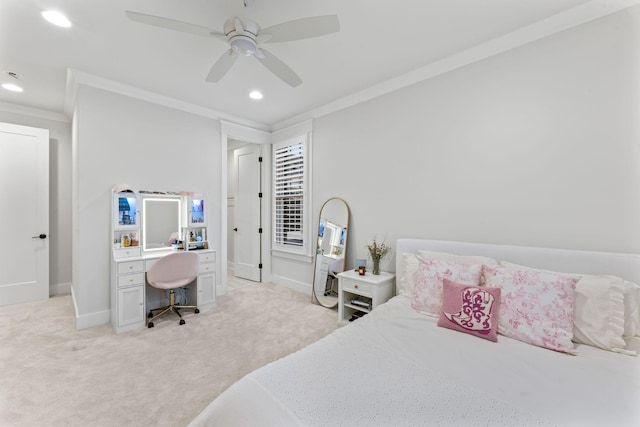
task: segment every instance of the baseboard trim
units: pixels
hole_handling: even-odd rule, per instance
[[[76,329],[78,330],[85,329],[110,323],[111,312],[108,310],[102,311],[76,317]]]
[[[61,283],[54,285],[50,285],[49,294],[50,296],[65,295],[70,294],[71,292],[71,284],[72,283],[69,282],[65,283]]]
[[[269,281],[276,284],[284,286],[291,289],[305,294],[311,296],[311,285],[307,283],[294,280],[281,276],[272,274]]]
[[[72,286],[71,291],[72,303],[73,307],[76,326],[76,330],[87,329],[93,327],[102,325],[110,323],[111,318],[111,314],[110,310],[106,310],[99,312],[92,313],[84,315],[79,315],[78,308],[75,295]]]

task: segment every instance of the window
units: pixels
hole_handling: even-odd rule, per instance
[[[282,251],[302,254],[306,254],[308,246],[308,236],[307,229],[310,225],[306,221],[308,208],[307,191],[308,186],[307,149],[307,137],[304,135],[273,145],[273,248]]]

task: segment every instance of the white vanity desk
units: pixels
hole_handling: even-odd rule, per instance
[[[111,323],[117,333],[123,332],[145,326],[147,313],[150,309],[168,305],[165,291],[146,285],[146,273],[153,264],[161,258],[178,250],[195,251],[200,257],[200,266],[197,279],[185,287],[188,305],[197,305],[201,313],[216,305],[216,251],[209,248],[207,237],[207,213],[204,195],[185,193],[129,192],[113,192],[112,212],[111,289]]]
[[[146,314],[150,308],[156,308],[166,304],[163,300],[164,292],[146,285],[146,272],[157,260],[174,251],[135,256],[135,252],[140,253],[140,248],[127,248],[114,251],[111,270],[111,319],[114,330],[118,333],[145,326]],[[187,286],[187,297],[190,304],[195,303],[201,312],[216,306],[216,253],[212,250],[197,250],[200,260],[200,265],[198,277],[194,282]],[[118,258],[114,257],[120,254],[117,251],[123,251],[124,257]]]

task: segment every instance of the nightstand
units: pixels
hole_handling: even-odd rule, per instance
[[[340,322],[350,321],[367,314],[377,306],[387,301],[393,296],[395,287],[395,275],[388,272],[381,271],[379,275],[374,275],[368,272],[364,275],[359,275],[358,271],[349,270],[338,274],[338,316]]]

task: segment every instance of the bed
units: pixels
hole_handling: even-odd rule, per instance
[[[634,283],[640,283],[640,255],[590,252],[430,240],[399,239],[395,246],[397,295],[362,318],[343,327],[308,347],[248,374],[225,391],[192,421],[191,426],[457,426],[640,426],[640,358],[633,354],[639,350],[640,319],[638,297],[640,290]],[[586,318],[585,335],[596,342],[589,344],[573,343],[571,350],[561,351],[499,334],[496,342],[438,325],[442,318],[427,315],[418,310],[417,288],[424,284],[427,261],[441,265],[473,263],[469,259],[483,264],[482,286],[494,288],[496,270],[507,274],[542,277],[560,273],[575,286],[582,279],[593,278],[625,283],[626,294],[616,285],[607,291],[597,287],[588,301],[578,296],[580,287],[574,287],[576,293],[563,297],[572,298],[577,322],[580,315]],[[607,320],[604,346],[598,342],[592,319],[623,317]],[[586,306],[598,298],[602,299],[598,311]],[[500,301],[511,295],[505,284]],[[613,323],[623,321],[628,323],[614,327]]]

